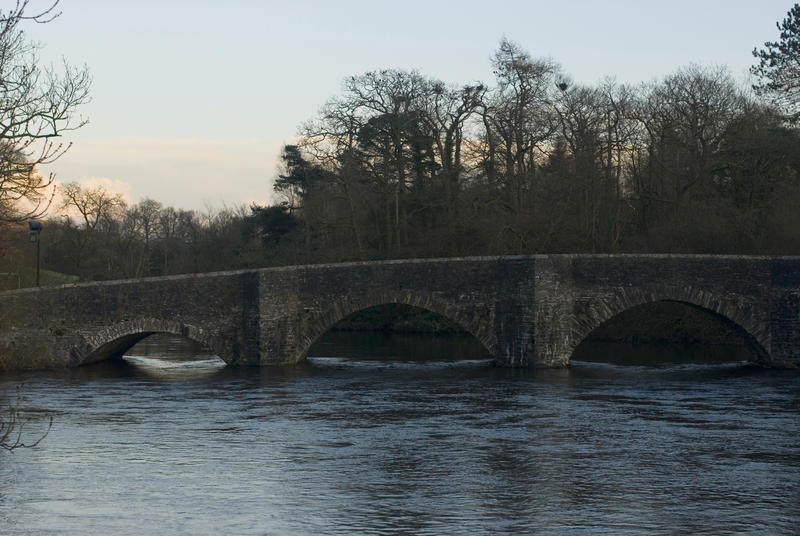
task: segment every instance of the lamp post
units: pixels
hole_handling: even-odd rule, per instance
[[[30,233],[29,237],[30,241],[36,243],[36,286],[40,287],[40,245],[39,234],[43,228],[43,224],[38,221],[29,221],[29,227]]]

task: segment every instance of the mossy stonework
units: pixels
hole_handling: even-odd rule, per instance
[[[66,285],[0,293],[0,370],[70,367],[118,357],[144,337],[159,332],[178,334],[204,344],[230,365],[283,365],[301,362],[315,341],[339,321],[356,312],[382,304],[405,304],[438,313],[474,336],[494,356],[498,365],[517,367],[566,367],[574,350],[589,333],[614,316],[646,303],[669,301],[685,303],[719,316],[742,331],[760,351],[752,359],[765,366],[800,366],[800,257],[767,257],[660,255],[540,255],[532,256],[408,260],[287,267]]]

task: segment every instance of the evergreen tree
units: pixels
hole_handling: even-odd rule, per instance
[[[783,21],[775,25],[780,31],[780,40],[775,42],[765,42],[765,49],[753,49],[753,55],[758,59],[759,63],[751,68],[751,72],[761,80],[753,86],[758,94],[772,97],[777,105],[784,109],[790,120],[797,121],[800,117],[800,4],[794,4]]]

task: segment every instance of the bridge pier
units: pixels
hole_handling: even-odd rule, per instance
[[[767,365],[774,365],[783,367],[800,368],[800,266],[796,257],[782,257],[774,260],[771,264],[770,328],[770,340],[771,344],[768,349],[770,361]]]

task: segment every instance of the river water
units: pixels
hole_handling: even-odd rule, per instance
[[[176,339],[164,338],[139,348],[123,361],[75,369],[0,376],[0,400],[16,399],[30,419],[23,437],[35,440],[44,424],[40,411],[53,415],[52,429],[38,447],[0,453],[0,533],[6,535],[290,534],[800,534],[800,373],[751,369],[738,362],[687,363],[680,357],[636,364],[578,361],[568,370],[524,371],[493,368],[478,349],[456,340],[404,338],[398,341],[379,338],[356,344],[347,338],[318,346],[316,354],[351,357],[311,358],[306,366],[274,370],[232,369]],[[349,344],[360,351],[338,351]]]

